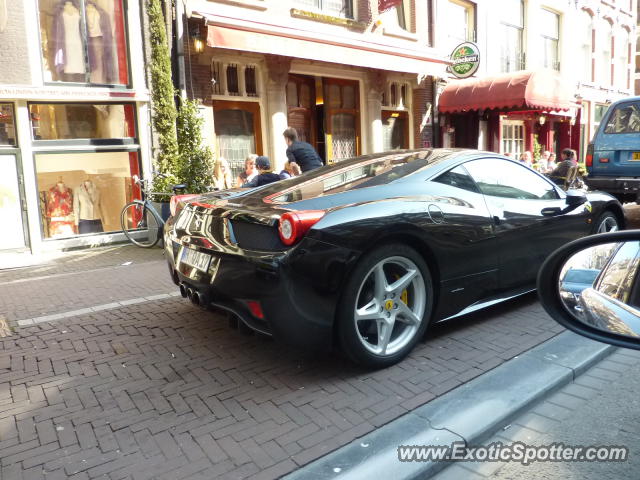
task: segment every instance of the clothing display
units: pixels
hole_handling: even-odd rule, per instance
[[[93,233],[102,231],[102,221],[104,214],[102,207],[100,191],[91,180],[86,180],[73,190],[73,207],[75,214],[75,223],[78,227],[78,233]],[[99,227],[99,230],[95,229]]]
[[[77,0],[64,0],[56,6],[53,18],[53,33],[51,41],[54,52],[54,65],[58,74],[64,74],[66,81],[79,79],[68,75],[86,74],[86,67],[84,57],[84,42],[82,36],[81,12]],[[90,81],[94,83],[110,83],[116,80],[114,60],[113,35],[110,16],[96,2],[88,1],[85,5],[85,15],[87,34],[87,45],[89,64]]]
[[[47,196],[47,217],[49,225],[49,233],[51,237],[60,236],[67,236],[75,234],[75,224],[73,212],[74,208],[73,191],[60,181],[49,190]]]
[[[72,74],[76,74],[85,73],[85,68],[83,47],[80,18],[80,10],[70,1],[66,1],[60,4],[56,18],[57,24],[55,41],[57,45],[55,52],[54,63],[59,73]]]

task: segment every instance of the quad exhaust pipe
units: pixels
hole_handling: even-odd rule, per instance
[[[198,291],[198,290],[183,283],[180,283],[179,287],[180,291],[182,297],[187,298],[195,305],[205,309],[207,306],[206,296]]]

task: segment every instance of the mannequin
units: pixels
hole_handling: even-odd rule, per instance
[[[112,26],[110,17],[99,5],[92,1],[86,2],[86,14],[88,38],[88,46],[90,74],[90,81],[93,83],[112,83],[115,79]]]
[[[70,0],[66,0],[60,3],[56,9],[54,38],[55,52],[54,63],[59,74],[70,75],[84,75],[85,71],[84,64],[84,54],[82,46],[82,35],[80,32],[80,11],[74,2]],[[77,77],[73,80],[79,80]]]
[[[49,221],[49,231],[50,237],[75,235],[73,207],[73,194],[70,188],[66,186],[60,177],[58,181],[54,186],[50,188],[47,194],[47,217]]]
[[[75,188],[73,197],[75,216],[75,224],[80,234],[103,232],[103,222],[104,214],[102,206],[100,192],[93,182],[87,177],[79,186]]]

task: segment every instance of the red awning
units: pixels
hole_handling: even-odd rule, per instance
[[[268,31],[253,30],[256,25],[223,25],[215,24],[219,21],[217,16],[202,13],[208,22],[207,45],[211,47],[230,49],[257,53],[282,55],[297,58],[350,65],[354,66],[425,75],[444,76],[447,60],[426,56],[422,51],[381,44],[359,39],[336,37],[324,35],[320,38],[310,38],[306,32],[290,27],[270,27]]]
[[[522,71],[503,74],[484,78],[455,81],[446,86],[439,99],[439,111],[445,113],[462,112],[485,109],[511,109],[515,108],[541,110],[545,111],[556,110],[567,111],[571,106],[571,99],[569,91],[558,72],[550,70],[541,70],[537,71]]]

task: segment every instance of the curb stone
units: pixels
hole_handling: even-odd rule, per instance
[[[449,445],[455,441],[463,441],[468,445],[478,445],[531,406],[572,381],[591,366],[615,351],[615,347],[588,339],[567,331],[508,361],[492,370],[404,415],[384,426],[285,476],[283,480],[360,480],[364,478],[393,478],[397,480],[427,479],[451,463],[427,461],[399,462],[397,455],[399,445]]]

